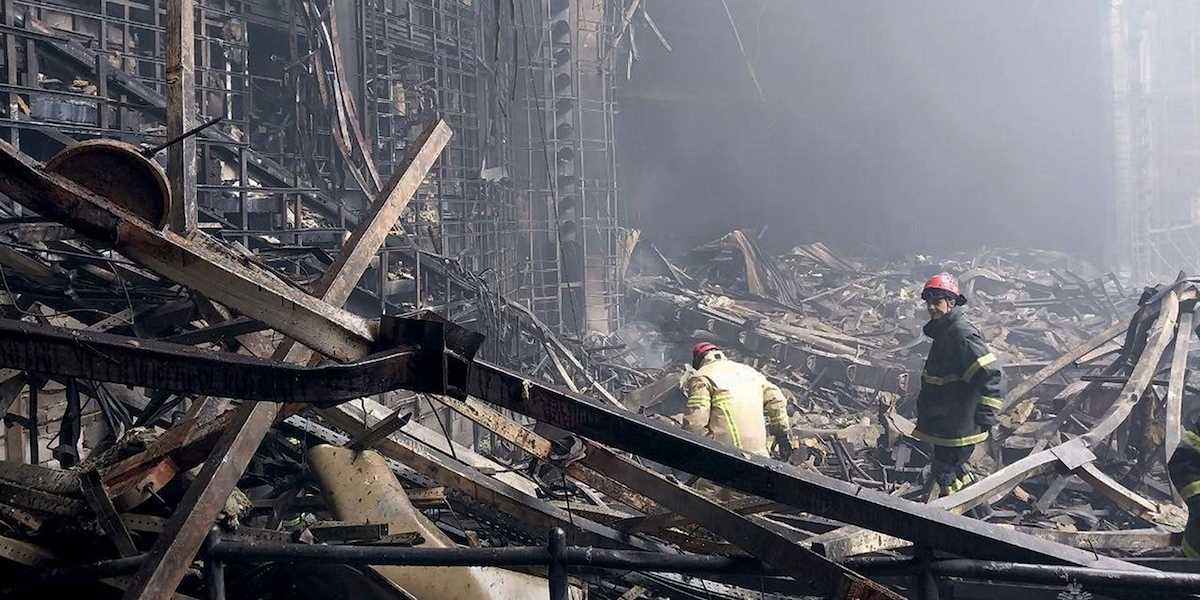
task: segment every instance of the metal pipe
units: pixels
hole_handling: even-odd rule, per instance
[[[461,548],[437,548],[369,546],[328,546],[301,544],[255,543],[221,541],[212,545],[209,551],[210,555],[224,560],[243,561],[286,561],[304,563],[315,563],[319,562],[366,565],[445,566],[544,566],[550,564],[551,558],[547,547]]]
[[[549,592],[550,600],[567,600],[569,588],[567,580],[567,557],[566,534],[562,528],[556,527],[549,532],[547,548],[550,555],[549,572]]]
[[[911,559],[899,557],[860,557],[841,563],[865,575],[874,577],[915,575],[926,569],[932,574],[968,579],[1058,585],[1065,585],[1073,582],[1114,587],[1166,591],[1193,591],[1200,588],[1200,573],[1165,571],[1126,571],[965,559],[950,559],[933,561],[926,565]]]
[[[930,563],[930,570],[938,575],[973,579],[1015,582],[1065,585],[1069,583],[1076,583],[1096,585],[1102,588],[1151,589],[1167,591],[1194,592],[1200,589],[1200,574],[1145,571],[1118,571],[1089,568],[960,559],[952,559]]]
[[[454,548],[391,547],[381,546],[323,546],[319,545],[255,543],[220,541],[210,546],[209,553],[224,560],[284,560],[296,562],[331,562],[349,564],[446,566],[547,566],[553,561],[548,547]],[[754,558],[676,554],[570,546],[563,549],[563,556],[567,564],[575,567],[666,572],[763,574],[774,573],[766,565]]]
[[[574,567],[586,567],[622,570],[673,572],[693,574],[702,574],[731,573],[745,575],[776,575],[777,572],[758,559],[746,556],[720,556],[681,554],[669,554],[649,552],[617,550],[587,547],[571,547],[567,549],[568,563]]]
[[[554,560],[549,547],[458,548],[427,548],[372,546],[329,546],[319,545],[235,542],[217,540],[208,547],[207,557],[215,561],[279,561],[319,563],[427,566],[550,566]],[[844,561],[843,565],[869,576],[910,576],[926,570],[935,575],[981,580],[1058,585],[1077,583],[1114,588],[1162,591],[1193,592],[1200,588],[1200,574],[1163,571],[1114,571],[1088,568],[960,559],[934,561],[924,565],[907,558],[865,557]],[[747,574],[772,574],[761,561],[747,557],[736,557],[676,554],[571,546],[564,548],[565,563],[571,567],[661,572]],[[145,555],[44,570],[16,586],[0,588],[0,596],[54,582],[80,581],[136,573]]]
[[[205,554],[205,579],[209,594],[209,600],[226,600],[224,562],[208,553]],[[207,549],[220,540],[220,529],[214,528],[210,532],[206,542]]]
[[[916,583],[917,597],[920,600],[939,600],[939,591],[937,585],[937,580],[933,572],[930,568],[933,558],[933,553],[932,549],[926,546],[919,546],[915,548],[915,562],[923,567],[916,575]]]
[[[28,402],[28,431],[30,464],[37,465],[40,463],[39,453],[38,430],[38,398],[41,381],[40,379],[36,382],[31,379],[29,383]]]
[[[223,121],[225,117],[221,116],[193,128],[156,146],[142,150],[142,155],[147,158],[153,158],[157,153],[201,132],[206,129]]]

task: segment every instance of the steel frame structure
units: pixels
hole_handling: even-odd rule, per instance
[[[1114,0],[1109,4],[1110,44],[1112,71],[1116,200],[1110,249],[1111,260],[1143,279],[1174,276],[1181,268],[1193,273],[1200,268],[1200,139],[1200,60],[1194,50],[1199,43],[1200,6],[1159,0]]]
[[[523,302],[559,332],[583,334],[587,329],[608,332],[619,324],[618,237],[618,194],[614,123],[617,108],[611,71],[603,62],[622,10],[613,2],[575,2],[567,0],[540,0],[520,4],[514,19],[519,30],[516,84],[524,110],[514,112],[515,145],[514,149],[515,179],[520,237],[521,295]]]

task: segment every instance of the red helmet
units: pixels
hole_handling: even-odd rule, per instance
[[[939,290],[955,298],[958,305],[962,305],[967,303],[967,299],[960,292],[958,283],[955,277],[947,273],[943,272],[932,277],[925,283],[921,297],[925,299],[931,290]]]
[[[708,351],[716,350],[719,348],[714,344],[706,341],[697,343],[693,348],[692,362],[694,367]]]

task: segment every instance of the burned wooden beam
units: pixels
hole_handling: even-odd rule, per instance
[[[193,557],[220,509],[212,498],[226,499],[267,431],[274,423],[280,408],[278,404],[263,403],[239,406],[230,425],[225,431],[167,528],[172,537],[161,536],[125,597],[129,600],[164,598],[174,590],[183,575],[187,562],[180,562],[179,556]],[[351,236],[338,257],[317,283],[314,296],[302,295],[301,300],[333,314],[348,314],[340,309],[401,213],[450,139],[451,131],[443,120],[428,128],[411,148],[403,163],[399,165],[385,192],[372,204],[365,219]],[[294,333],[297,324],[286,313],[260,319],[315,350],[342,360],[352,360],[365,356],[374,342],[374,332],[366,328],[359,329],[339,342],[336,338],[310,340]],[[202,288],[206,295],[224,303],[248,316],[255,316],[256,309],[247,303],[248,297],[216,293]],[[291,359],[293,348],[289,342],[276,350],[275,358]],[[229,283],[228,279],[206,282],[205,287],[221,287]],[[444,386],[446,380],[444,363],[438,372]],[[444,352],[446,347],[444,337],[437,352]]]
[[[0,365],[38,373],[139,386],[182,393],[192,393],[256,401],[305,403],[326,405],[405,387],[412,389],[421,378],[420,373],[439,373],[442,359],[440,349],[423,353],[411,347],[402,347],[348,363],[314,367],[305,367],[226,352],[110,334],[52,327],[0,318]],[[423,378],[431,384],[422,391],[441,391],[441,376]],[[431,361],[422,366],[422,356]]]
[[[256,404],[247,404],[235,413],[234,421],[221,437],[212,453],[222,459],[206,462],[152,548],[123,598],[128,600],[157,598],[166,599],[171,597],[229,495],[247,466],[262,439],[246,433],[271,427],[274,416],[273,411],[255,411]]]
[[[198,217],[196,194],[196,141],[193,136],[184,136],[192,127],[196,115],[195,70],[194,0],[168,0],[166,8],[166,67],[167,99],[166,132],[168,140],[184,137],[168,148],[167,168],[172,200],[167,205],[170,209],[170,225],[175,232],[185,234],[196,228]]]
[[[138,551],[110,499],[97,471],[89,470],[80,477],[81,490],[86,500],[96,516],[101,527],[113,542],[122,558],[138,555]]]

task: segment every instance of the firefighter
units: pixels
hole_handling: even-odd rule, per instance
[[[951,494],[976,481],[967,464],[977,444],[985,442],[996,420],[996,413],[1002,404],[1000,388],[1002,375],[993,355],[977,330],[962,313],[967,300],[960,292],[956,279],[946,272],[928,279],[920,295],[931,318],[922,331],[933,341],[922,375],[922,383],[917,402],[917,423],[913,436],[933,445],[932,474],[941,495]],[[985,509],[976,514],[987,514]]]
[[[688,397],[683,427],[690,432],[709,437],[717,441],[757,455],[770,456],[767,435],[769,430],[776,441],[781,459],[787,461],[794,450],[786,408],[787,402],[780,389],[754,368],[728,359],[718,347],[708,342],[699,342],[693,349],[692,365],[695,371],[687,380],[684,387]]]
[[[1168,462],[1168,469],[1173,484],[1188,507],[1189,517],[1183,537],[1182,548],[1185,555],[1190,558],[1200,559],[1200,418],[1198,418],[1184,435],[1179,445]]]

